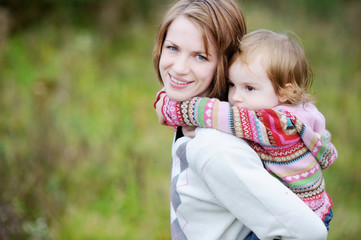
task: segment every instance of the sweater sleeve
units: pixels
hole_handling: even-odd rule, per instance
[[[257,111],[253,111],[243,108],[231,107],[228,102],[222,102],[217,99],[195,97],[180,103],[172,101],[167,98],[164,103],[163,108],[163,113],[169,125],[184,126],[195,126],[207,128],[213,128],[259,144],[264,147],[270,147],[290,145],[300,141],[300,137],[296,130],[296,126],[292,122],[287,114],[275,109],[268,109]]]
[[[314,131],[311,127],[306,124],[303,124],[300,120],[293,116],[292,121],[297,127],[298,134],[301,136],[303,142],[318,162],[322,169],[326,169],[337,159],[338,153],[335,147],[331,141],[331,136],[330,132],[325,129],[319,132]]]

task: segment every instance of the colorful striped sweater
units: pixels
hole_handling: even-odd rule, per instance
[[[162,112],[169,126],[196,126],[208,128],[214,128],[247,140],[249,144],[258,154],[263,162],[265,167],[270,173],[281,181],[303,200],[322,220],[328,214],[332,206],[331,199],[325,190],[325,184],[321,169],[325,169],[337,159],[337,152],[331,141],[331,135],[325,128],[325,119],[313,104],[308,104],[304,106],[281,106],[271,109],[256,111],[251,111],[244,108],[231,107],[228,102],[222,102],[217,99],[195,97],[181,103],[172,101],[166,96],[163,102]]]

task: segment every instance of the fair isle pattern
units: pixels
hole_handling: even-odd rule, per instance
[[[329,159],[332,159],[332,151],[329,151],[326,146],[328,145],[324,143],[332,142],[331,141],[331,136],[329,132],[326,132],[322,135],[315,133],[314,137],[310,136],[310,134],[305,125],[302,125],[302,129],[300,133],[301,137],[305,139],[309,139],[309,142],[305,142],[306,145],[307,143],[311,146],[310,149],[312,149],[312,153],[318,160],[322,168],[323,169],[328,167],[330,163],[329,164]]]
[[[173,127],[180,126],[184,126],[185,124],[183,120],[183,118],[181,114],[181,106],[175,102],[166,97],[163,101],[162,114],[165,115],[166,110],[169,114],[165,119],[168,125]],[[163,107],[166,106],[167,106],[167,108]]]
[[[191,126],[190,118],[187,113],[188,111],[188,107],[189,101],[190,100],[186,101],[181,104],[181,108],[183,119],[186,125]]]
[[[230,122],[231,126],[233,126],[235,132],[235,136],[239,137],[244,135],[242,129],[242,125],[241,127],[240,121],[241,117],[239,112],[237,111],[231,111],[233,114],[233,121]]]
[[[214,128],[247,140],[252,148],[257,152],[263,162],[266,169],[299,196],[316,214],[322,218],[329,213],[332,203],[331,199],[325,191],[324,179],[321,170],[326,168],[336,160],[337,152],[331,141],[331,135],[326,129],[321,133],[317,133],[310,129],[305,125],[293,114],[283,109],[269,109],[257,111],[251,111],[244,108],[231,107],[229,104],[223,104],[218,99],[202,98],[195,97],[189,100],[195,104],[187,107],[188,111],[194,114],[194,126]],[[165,118],[178,120],[182,115],[175,117],[171,117],[174,113],[169,108],[176,109],[175,104],[183,104],[170,101],[168,105],[164,104],[164,108]],[[223,126],[219,123],[213,124],[214,119],[224,119],[228,121],[221,121],[223,125],[228,124],[230,126]],[[191,114],[183,112],[183,116]]]
[[[183,231],[188,223],[187,219],[184,218],[180,219],[176,216],[183,216],[178,212],[178,208],[181,204],[181,199],[178,193],[177,189],[188,185],[188,178],[183,182],[178,179],[181,173],[188,170],[188,162],[186,156],[186,148],[187,142],[180,145],[176,152],[176,158],[173,159],[171,186],[170,192],[171,208],[171,232],[173,240],[186,240],[187,238]]]

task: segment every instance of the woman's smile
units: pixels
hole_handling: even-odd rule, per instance
[[[188,81],[178,78],[175,77],[170,74],[169,73],[170,82],[169,82],[172,87],[177,88],[183,88],[192,83],[192,81]]]

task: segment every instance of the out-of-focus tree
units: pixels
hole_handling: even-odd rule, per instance
[[[57,24],[72,24],[77,25],[92,24],[96,27],[101,27],[112,28],[116,25],[127,23],[131,21],[145,21],[149,19],[154,15],[155,7],[165,2],[170,2],[166,0],[160,0],[155,2],[150,0],[136,0],[132,1],[120,0],[34,0],[30,1],[24,0],[0,0],[0,17],[6,15],[10,24],[12,31],[20,30],[41,22],[50,18]]]

